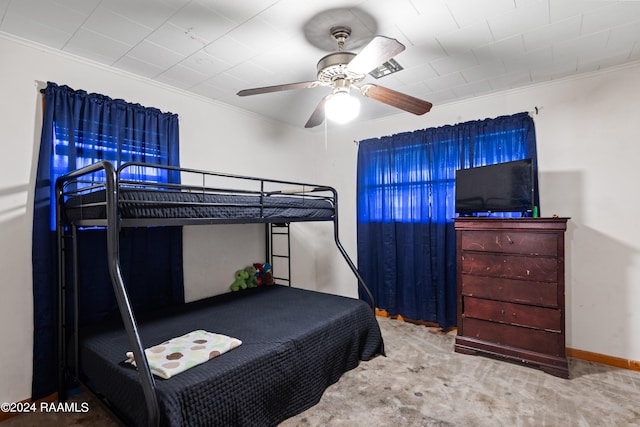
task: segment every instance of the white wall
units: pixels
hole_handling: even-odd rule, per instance
[[[41,123],[41,100],[38,83],[49,81],[103,94],[178,114],[180,118],[181,164],[187,167],[277,178],[314,182],[315,169],[297,159],[308,158],[313,145],[300,142],[312,138],[308,131],[283,125],[117,71],[21,42],[0,35],[0,92],[2,96],[0,103],[0,206],[0,292],[0,335],[4,338],[0,353],[0,401],[17,401],[31,396],[33,329],[31,242],[34,180]],[[194,299],[228,290],[235,270],[264,259],[264,234],[262,226],[185,227],[185,289],[187,299]],[[296,267],[304,280],[315,280],[315,247],[311,240],[295,241],[295,250],[311,256],[297,259]]]
[[[640,299],[640,231],[636,217],[640,209],[640,193],[636,188],[640,178],[640,128],[636,125],[640,112],[640,63],[628,67],[608,70],[582,77],[549,83],[525,89],[443,106],[435,106],[426,116],[416,117],[403,113],[390,119],[371,122],[357,122],[328,131],[329,153],[324,158],[327,162],[321,170],[326,172],[326,182],[339,188],[342,205],[341,231],[351,254],[356,255],[355,190],[357,148],[352,141],[473,120],[539,109],[539,114],[533,114],[537,135],[541,208],[543,216],[557,215],[571,217],[566,238],[566,260],[567,346],[573,348],[636,361],[640,360],[640,315],[637,303]],[[331,272],[330,282],[347,283],[352,280],[348,271],[329,269],[328,263],[317,267],[320,276],[323,272]],[[322,140],[325,135],[319,134],[315,137]],[[319,257],[333,258],[328,253]]]

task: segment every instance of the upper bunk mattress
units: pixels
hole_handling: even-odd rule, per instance
[[[360,360],[368,360],[383,351],[382,337],[375,315],[369,306],[361,300],[277,285],[271,285],[233,292],[173,308],[158,316],[140,317],[139,327],[141,339],[145,348],[198,329],[241,339],[243,345],[166,380],[155,378],[160,410],[160,424],[175,426],[272,426],[311,407],[319,401],[326,387],[336,382],[344,372],[356,367]],[[128,365],[123,367],[126,352],[131,350],[126,334],[121,326],[117,328],[93,328],[80,335],[80,368],[94,389],[106,398],[127,424],[145,425],[146,409],[136,371]]]
[[[145,189],[120,188],[119,193],[119,210],[120,218],[139,219],[169,219],[176,218],[187,219],[258,220],[274,218],[281,220],[331,220],[334,214],[334,207],[329,199],[310,196],[261,196],[217,193],[204,193],[169,191]],[[69,198],[65,204],[65,213],[67,221],[105,219],[105,189]]]

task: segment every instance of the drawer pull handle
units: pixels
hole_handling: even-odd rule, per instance
[[[514,244],[514,241],[508,236],[510,235],[506,235],[506,237],[508,241],[509,244]]]
[[[503,309],[501,309],[500,312],[501,315],[504,315],[505,314],[505,310]]]

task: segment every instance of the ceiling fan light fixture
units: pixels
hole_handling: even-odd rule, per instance
[[[360,109],[360,101],[345,91],[337,91],[327,97],[325,104],[325,114],[328,119],[338,123],[346,123],[352,120],[358,116]]]

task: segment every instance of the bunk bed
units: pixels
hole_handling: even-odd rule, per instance
[[[359,363],[384,353],[382,336],[375,317],[373,297],[338,238],[338,197],[335,189],[325,186],[131,162],[116,168],[108,161],[101,161],[59,177],[55,185],[58,252],[58,278],[59,326],[58,336],[59,398],[65,400],[68,381],[77,382],[94,395],[117,417],[129,425],[274,425],[315,405],[326,388]],[[264,286],[228,293],[154,312],[134,314],[120,268],[119,237],[121,229],[128,227],[173,226],[240,223],[264,223],[267,235],[271,225],[301,221],[331,221],[333,225],[335,244],[358,281],[360,293],[367,301],[279,285]],[[118,320],[83,326],[78,319],[77,233],[96,226],[106,230],[107,264],[120,315]],[[240,340],[242,344],[207,362],[202,363],[168,379],[155,379],[145,352],[147,348],[196,330],[203,330]],[[145,168],[147,174],[180,177],[173,183],[148,182],[131,178],[130,168]],[[137,368],[123,362],[126,352],[132,352]],[[68,304],[70,289],[75,303]]]

